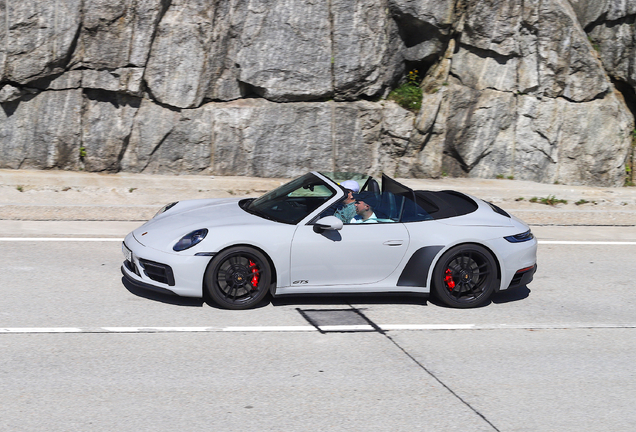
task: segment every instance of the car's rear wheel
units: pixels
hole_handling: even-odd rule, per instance
[[[215,256],[206,270],[204,278],[204,288],[211,299],[220,306],[229,309],[245,309],[256,306],[267,295],[271,280],[271,270],[267,259],[262,253],[255,249],[248,247],[232,247]]]
[[[459,308],[468,308],[480,306],[487,302],[494,291],[497,280],[497,269],[495,261],[490,252],[482,246],[471,244],[457,246],[444,253],[436,265],[433,275],[433,288],[438,299],[449,306]]]

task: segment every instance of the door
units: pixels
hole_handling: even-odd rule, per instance
[[[400,223],[345,224],[341,230],[331,230],[320,233],[314,232],[313,225],[303,225],[298,227],[293,238],[291,252],[291,281],[293,286],[314,286],[337,285],[370,284],[378,282],[386,278],[397,268],[404,256],[409,243],[409,235],[404,225]]]

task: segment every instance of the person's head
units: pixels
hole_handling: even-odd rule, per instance
[[[364,193],[360,194],[354,194],[355,201],[355,205],[356,213],[364,219],[369,218],[374,212],[373,208],[377,205],[377,199],[373,193]]]
[[[354,180],[346,180],[339,184],[344,189],[345,193],[345,198],[343,202],[347,204],[353,203],[355,199],[354,199],[353,195],[359,192],[359,183]]]
[[[351,190],[346,188],[344,189],[345,193],[345,197],[344,202],[345,204],[349,204],[355,201],[354,196],[353,198],[354,192]]]
[[[345,181],[344,181],[340,184],[344,189],[348,189],[350,191],[354,193],[358,193],[360,189],[360,187],[357,181],[353,180],[347,180]]]

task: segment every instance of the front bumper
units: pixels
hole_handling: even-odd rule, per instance
[[[211,256],[197,256],[178,253],[168,253],[147,247],[138,242],[131,233],[126,236],[124,244],[131,253],[130,260],[126,259],[120,268],[126,280],[135,286],[160,292],[175,294],[180,296],[201,298],[203,294],[203,280],[206,268],[211,260]]]
[[[141,289],[174,296],[175,294],[174,292],[167,289],[145,283],[133,278],[129,275],[131,270],[128,260],[121,266],[121,271],[124,277],[124,280],[129,284],[137,288]]]

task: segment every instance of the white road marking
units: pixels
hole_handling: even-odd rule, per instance
[[[281,333],[302,332],[344,332],[373,331],[377,329],[370,325],[328,325],[317,328],[313,326],[257,326],[235,327],[84,327],[52,327],[46,328],[28,327],[0,328],[0,334],[82,333],[193,333],[206,332],[210,333],[233,332],[253,333],[258,332],[277,332]],[[636,323],[628,324],[579,323],[575,324],[428,324],[389,324],[376,326],[383,331],[446,331],[469,330],[504,330],[508,329],[521,330],[558,330],[581,329],[627,329],[636,328]]]
[[[61,237],[59,238],[51,237],[53,238],[39,237],[24,238],[18,237],[5,237],[0,239],[0,241],[5,242],[106,242],[113,241],[122,242],[123,238],[104,237],[100,238],[89,237],[79,238],[75,238],[71,237],[65,238]]]
[[[0,333],[22,333],[26,334],[41,333],[80,333],[85,332],[80,328],[0,328]]]
[[[538,240],[538,244],[555,245],[636,245],[636,241],[626,241],[622,242],[616,241],[558,241],[542,240]]]
[[[316,331],[316,328],[312,326],[255,326],[251,327],[225,327],[219,330],[225,332],[299,332]]]

